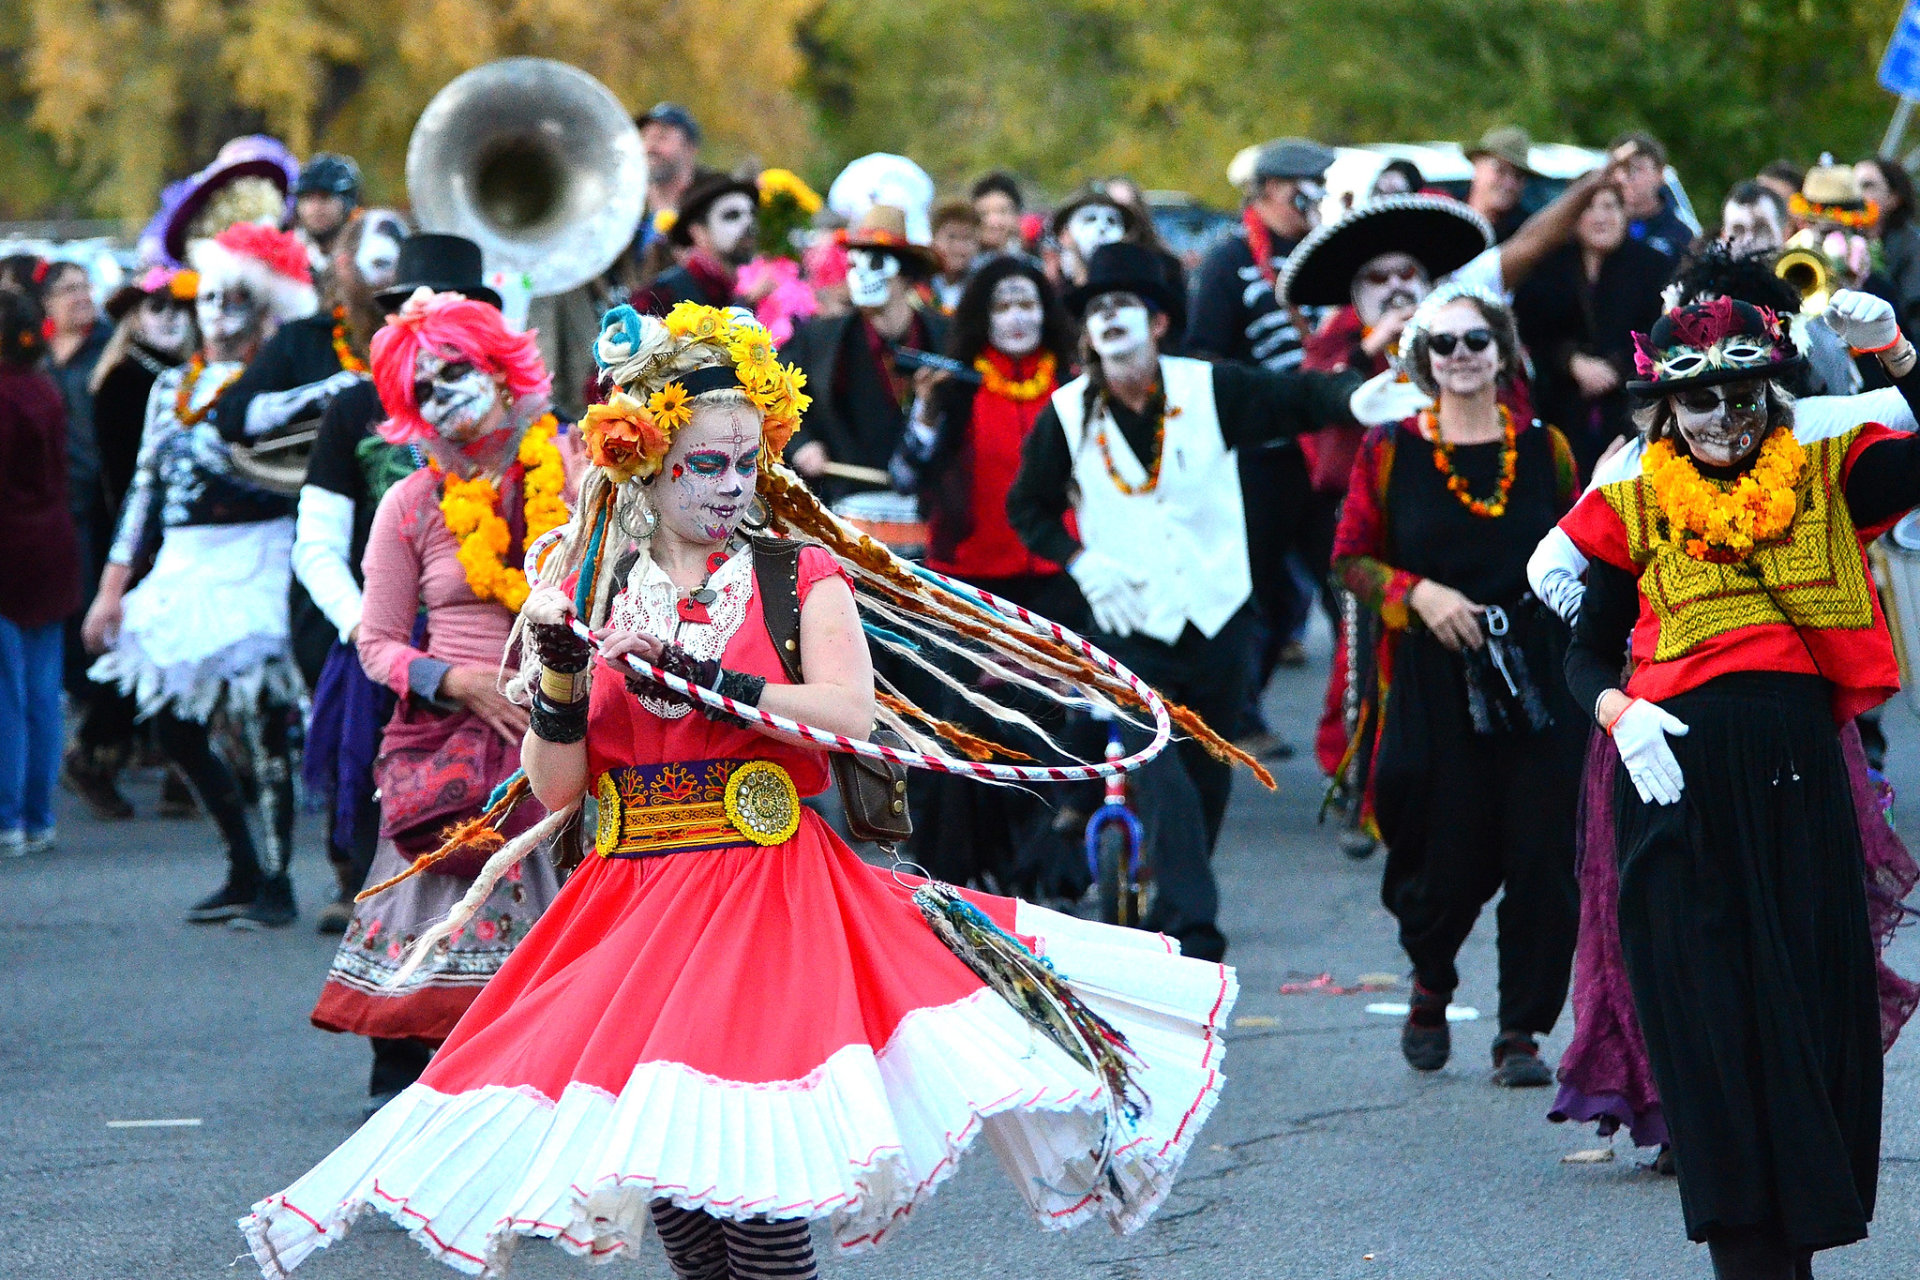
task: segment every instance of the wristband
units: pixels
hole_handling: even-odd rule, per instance
[[[590,673],[585,669],[570,672],[542,666],[540,689],[550,702],[559,705],[570,704],[584,699],[590,691]]]
[[[530,727],[535,736],[546,742],[564,745],[581,741],[587,734],[587,707],[585,699],[568,704],[556,705],[548,700],[542,692],[535,691],[530,712]]]
[[[1887,348],[1877,353],[1884,368],[1895,378],[1902,378],[1911,372],[1920,356],[1912,344],[1903,337]]]

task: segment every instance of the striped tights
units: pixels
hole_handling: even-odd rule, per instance
[[[806,1219],[736,1221],[717,1218],[707,1213],[679,1208],[662,1199],[650,1202],[650,1212],[676,1280],[815,1280],[817,1273]]]

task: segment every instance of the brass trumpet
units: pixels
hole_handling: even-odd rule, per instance
[[[1810,317],[1820,315],[1827,307],[1837,274],[1835,267],[1825,253],[1816,248],[1792,247],[1781,253],[1774,266],[1775,275],[1795,290],[1801,298],[1800,314]]]

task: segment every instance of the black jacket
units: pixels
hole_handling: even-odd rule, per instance
[[[1519,331],[1535,363],[1534,408],[1539,419],[1564,431],[1586,473],[1613,437],[1631,432],[1630,407],[1623,383],[1636,378],[1632,332],[1649,332],[1661,313],[1661,293],[1671,271],[1671,260],[1642,242],[1626,240],[1602,262],[1597,281],[1587,281],[1580,246],[1571,244],[1550,254],[1518,290],[1514,305]],[[1618,374],[1622,388],[1591,402],[1583,396],[1570,371],[1570,359],[1576,353],[1604,358]]]
[[[805,442],[822,442],[832,461],[885,470],[900,447],[907,411],[895,398],[879,366],[871,357],[864,321],[858,311],[835,318],[802,322],[781,350],[782,359],[800,365],[813,401],[798,434],[786,450],[789,457]],[[946,347],[947,321],[935,312],[916,310],[916,327],[900,345],[938,353]],[[855,491],[886,487],[827,477],[817,487],[830,500]]]
[[[340,372],[342,367],[332,341],[334,320],[329,312],[325,311],[285,323],[267,340],[241,376],[217,399],[208,416],[228,441],[246,443],[246,413],[254,398],[263,393],[288,391],[314,383]],[[310,410],[315,417],[325,406],[318,403]]]

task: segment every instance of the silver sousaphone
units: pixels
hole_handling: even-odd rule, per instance
[[[638,129],[622,104],[600,81],[576,67],[550,59],[516,56],[483,65],[456,77],[431,100],[412,132],[405,166],[409,198],[421,230],[463,235],[481,246],[484,266],[513,324],[523,321],[527,299],[567,292],[604,272],[632,242],[645,206],[647,166]],[[310,418],[233,450],[234,469],[254,483],[289,496],[299,493],[319,423]]]
[[[486,64],[456,77],[431,100],[411,133],[405,177],[416,220],[423,230],[463,235],[480,244],[487,273],[503,273],[510,288],[518,283],[523,298],[562,294],[603,273],[633,241],[646,200],[647,166],[638,129],[621,101],[597,79],[576,67],[546,58],[513,57]]]

